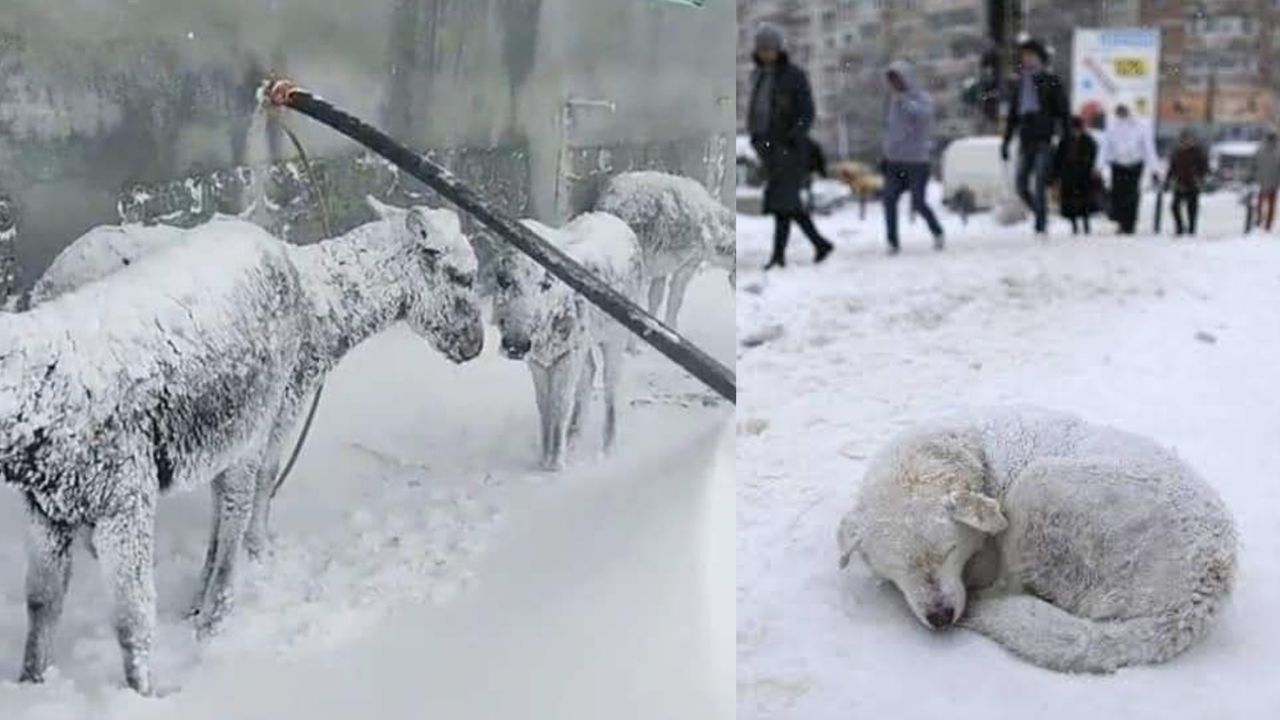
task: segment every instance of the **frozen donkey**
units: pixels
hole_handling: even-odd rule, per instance
[[[502,352],[509,358],[526,360],[532,375],[541,424],[542,465],[547,469],[562,469],[569,443],[579,435],[598,365],[592,352],[598,350],[604,382],[604,448],[611,451],[616,438],[618,388],[627,330],[524,255],[506,252],[496,261],[494,319],[500,331]],[[525,225],[565,252],[606,283],[634,300],[638,296],[642,275],[642,259],[634,232],[618,218],[606,213],[586,213],[557,230],[527,219]]]
[[[685,292],[691,280],[706,263],[728,270],[731,284],[735,281],[736,247],[735,213],[716,200],[701,184],[690,178],[652,171],[621,173],[607,183],[596,204],[597,210],[615,215],[628,224],[635,232],[642,251],[645,280],[648,284],[648,308],[651,314],[657,314],[665,299],[665,324],[675,329]]]
[[[70,549],[75,531],[86,527],[113,597],[113,615],[128,684],[141,693],[151,692],[150,657],[154,626],[153,533],[157,497],[161,492],[211,482],[216,500],[212,533],[195,608],[198,629],[209,633],[229,608],[231,583],[240,544],[261,547],[279,444],[317,381],[356,344],[402,319],[453,361],[463,362],[479,354],[484,337],[474,288],[475,258],[452,212],[385,209],[396,226],[394,234],[359,228],[343,237],[304,248],[287,246],[254,225],[235,221],[213,222],[187,231],[182,241],[122,270],[24,313],[0,316],[0,477],[26,495],[29,520],[28,633],[21,679],[36,682],[43,678],[70,571]]]

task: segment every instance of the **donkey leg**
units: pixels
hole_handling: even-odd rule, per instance
[[[539,420],[540,456],[539,465],[544,467],[550,462],[551,432],[549,423],[550,419],[550,410],[548,404],[548,370],[533,362],[527,362],[533,381]]]
[[[689,263],[676,270],[670,279],[665,318],[664,322],[674,330],[677,326],[678,318],[686,291],[689,284],[699,268],[699,263]]]
[[[138,693],[148,695],[153,692],[150,662],[156,619],[156,594],[153,575],[155,496],[140,496],[122,510],[97,522],[94,528],[93,540],[106,582],[112,593],[113,622],[123,657],[124,672],[127,684]]]
[[[278,477],[284,448],[283,441],[288,430],[296,424],[297,416],[291,413],[288,422],[278,422],[273,429],[267,449],[264,453],[262,462],[258,469],[254,486],[253,502],[249,523],[244,540],[247,553],[253,560],[259,560],[269,553],[270,540],[269,527],[271,502],[277,487]]]
[[[622,364],[623,360],[622,340],[611,338],[601,344],[603,360],[604,396],[605,411],[603,448],[606,455],[615,449],[617,430],[617,407]]]
[[[201,596],[200,608],[196,621],[198,635],[205,636],[212,634],[230,609],[235,567],[251,514],[259,461],[255,460],[229,469],[215,480],[217,498],[216,511],[219,515],[217,526],[216,548],[213,552],[213,563]]]
[[[71,568],[71,547],[74,537],[74,526],[57,523],[48,518],[29,497],[27,503],[27,544],[28,567],[26,579],[26,591],[29,625],[20,682],[42,682],[49,663],[52,640],[60,617]]]
[[[548,370],[547,386],[550,444],[545,470],[563,470],[566,460],[566,441],[568,418],[577,373],[575,371],[581,361],[576,351],[570,351],[556,360]]]
[[[577,380],[574,400],[567,433],[568,443],[572,446],[580,436],[582,428],[589,404],[596,370],[596,366],[593,355],[589,351],[585,357]]]

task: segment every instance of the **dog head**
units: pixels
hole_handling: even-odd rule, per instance
[[[967,597],[962,575],[966,565],[991,535],[999,534],[1008,526],[998,501],[980,492],[986,473],[979,445],[970,434],[958,431],[943,431],[909,438],[894,444],[871,463],[854,509],[842,519],[837,536],[842,569],[856,552],[874,574],[895,584],[918,619],[929,628],[939,629],[952,625],[964,612]]]

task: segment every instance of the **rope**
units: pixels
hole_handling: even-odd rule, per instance
[[[328,207],[322,187],[317,180],[304,147],[296,135],[281,118],[280,125],[301,159],[308,184],[319,208],[324,234],[327,238],[333,236]],[[299,437],[283,469],[278,477],[272,490],[272,499],[277,494],[294,467],[307,438],[318,408],[325,382],[322,378],[314,394]]]

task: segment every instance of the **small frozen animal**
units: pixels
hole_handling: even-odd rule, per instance
[[[1236,571],[1236,536],[1231,517],[1218,496],[1183,460],[1149,439],[1046,410],[1024,407],[1000,409],[934,423],[903,433],[871,460],[854,509],[843,519],[838,534],[841,567],[859,554],[873,573],[896,584],[916,617],[929,628],[946,628],[957,622],[998,642],[1018,657],[1056,671],[1102,673],[1128,665],[1164,662],[1203,638],[1230,592]]]
[[[509,358],[526,360],[532,375],[541,422],[542,466],[550,471],[563,468],[568,445],[579,435],[597,366],[592,350],[599,350],[604,383],[604,450],[611,451],[616,439],[618,389],[623,355],[628,331],[524,255],[507,251],[495,263],[494,319],[500,331],[502,352]],[[638,296],[642,276],[641,255],[633,231],[619,219],[607,213],[585,213],[558,230],[529,219],[525,225],[569,255],[601,280],[634,300]]]
[[[128,684],[142,694],[152,692],[150,660],[155,620],[153,561],[155,507],[160,492],[212,483],[216,513],[195,611],[198,630],[211,633],[229,608],[231,587],[239,546],[262,547],[279,445],[320,378],[358,343],[401,319],[456,363],[476,357],[482,348],[483,331],[474,282],[477,262],[453,212],[382,208],[397,230],[388,234],[372,223],[336,239],[301,248],[286,245],[254,225],[234,220],[211,222],[184,232],[183,239],[122,270],[24,313],[0,315],[0,478],[26,495],[29,521],[27,592],[29,627],[21,678],[29,682],[43,679],[70,572],[70,549],[75,531],[86,527],[113,597],[113,618]]]
[[[731,284],[736,280],[736,228],[734,212],[719,202],[699,183],[689,178],[657,172],[645,171],[619,174],[608,181],[596,204],[596,209],[619,217],[635,231],[643,253],[645,279],[648,283],[648,309],[655,317],[666,300],[664,323],[675,329],[687,285],[706,262],[728,271]]]

